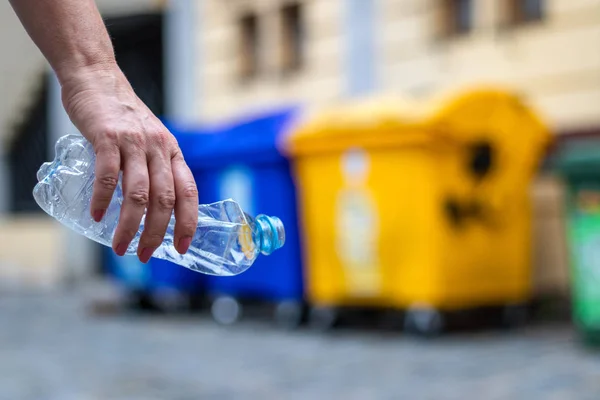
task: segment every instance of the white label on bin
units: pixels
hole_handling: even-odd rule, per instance
[[[379,225],[377,209],[375,203],[367,189],[344,189],[339,193],[336,210],[336,221],[337,251],[345,272],[346,283],[351,294],[361,296],[373,296],[379,294],[381,290],[381,280],[378,253],[379,233]]]
[[[352,149],[344,154],[342,157],[342,170],[346,184],[351,185],[360,185],[366,183],[369,171],[369,158],[367,153],[361,149]]]
[[[240,166],[236,166],[229,169],[224,172],[221,177],[219,187],[219,200],[230,198],[237,202],[244,211],[250,215],[255,215],[254,210],[252,186],[252,175],[251,171],[244,167]]]

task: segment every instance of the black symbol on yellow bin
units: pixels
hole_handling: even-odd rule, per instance
[[[452,197],[447,197],[444,203],[444,213],[446,217],[455,228],[464,227],[467,223],[472,222],[487,223],[488,221],[485,205],[477,200],[462,200]]]
[[[472,144],[469,149],[468,165],[468,169],[477,180],[480,180],[484,178],[490,173],[494,166],[495,159],[493,146],[488,141],[480,141]]]
[[[456,228],[464,228],[467,224],[476,223],[490,225],[492,224],[492,208],[487,205],[485,201],[485,197],[481,191],[483,181],[489,180],[493,171],[496,167],[496,152],[491,142],[487,140],[478,140],[469,144],[466,148],[465,161],[464,167],[472,180],[472,192],[470,196],[457,196],[450,194],[445,197],[443,204],[443,208],[444,214],[452,226]]]

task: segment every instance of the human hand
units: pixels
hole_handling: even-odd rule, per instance
[[[141,236],[137,252],[140,261],[146,263],[162,242],[173,211],[175,216],[174,246],[183,255],[188,249],[197,226],[198,194],[193,176],[185,161],[176,140],[167,129],[136,95],[122,72],[115,64],[110,63],[106,65],[80,68],[73,74],[62,80],[62,100],[70,119],[86,139],[92,144],[96,154],[96,175],[90,209],[94,220],[98,222],[103,218],[118,182],[119,172],[123,170],[123,203],[113,241],[113,249],[117,255],[124,255],[139,228],[143,214],[147,210],[144,230]]]

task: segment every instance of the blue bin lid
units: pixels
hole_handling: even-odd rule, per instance
[[[220,124],[198,129],[181,129],[181,127],[174,129],[185,158],[190,168],[211,168],[240,162],[252,163],[276,162],[285,159],[276,146],[279,135],[284,134],[289,124],[297,113],[297,107],[287,107],[258,115],[250,115]]]
[[[179,121],[162,118],[161,121],[165,126],[173,135],[176,139],[186,160],[193,156],[191,150],[198,147],[202,147],[211,141],[211,131],[209,127],[195,124],[184,123]]]

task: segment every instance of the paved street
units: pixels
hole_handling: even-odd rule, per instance
[[[547,399],[590,400],[600,398],[600,355],[583,350],[574,339],[571,330],[564,326],[538,326],[516,333],[490,332],[452,335],[432,341],[422,341],[391,333],[341,331],[333,334],[321,334],[304,330],[290,333],[277,330],[264,323],[246,322],[234,328],[219,328],[206,317],[192,316],[174,317],[124,314],[99,317],[87,313],[81,296],[75,294],[53,295],[0,295],[0,400],[176,399],[436,399]]]

